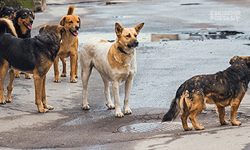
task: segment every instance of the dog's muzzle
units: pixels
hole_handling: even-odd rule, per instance
[[[81,28],[79,26],[75,26],[75,30],[69,30],[70,32],[73,36],[77,36],[78,34],[78,30]]]
[[[138,46],[139,42],[136,40],[134,41],[130,44],[127,45],[129,49],[130,48],[134,48]]]

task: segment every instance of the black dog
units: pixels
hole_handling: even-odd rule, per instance
[[[13,18],[14,14],[17,10],[12,7],[5,6],[1,8],[0,9],[0,18],[7,18],[11,20],[13,20]]]
[[[197,130],[202,130],[205,128],[197,124],[196,118],[201,112],[202,110],[206,108],[206,103],[211,104],[216,104],[217,112],[219,116],[219,121],[221,125],[225,125],[229,124],[225,119],[225,106],[231,106],[231,112],[230,117],[232,125],[241,125],[241,122],[236,121],[236,114],[240,104],[247,90],[250,79],[250,56],[234,56],[230,61],[231,66],[225,70],[218,72],[214,74],[206,75],[201,75],[195,76],[185,81],[178,89],[175,97],[172,101],[169,111],[165,114],[162,121],[170,121],[174,120],[181,111],[183,111],[181,117],[183,128],[187,131],[192,129],[188,127],[187,120],[188,116],[192,123],[193,127]]]
[[[35,19],[35,13],[28,9],[21,9],[17,11],[16,11],[14,15],[13,23],[17,34],[19,38],[31,38],[31,31],[34,19]],[[25,78],[27,79],[31,79],[31,77],[29,73],[25,73]],[[15,71],[15,77],[18,78],[20,77],[20,75],[18,71]]]
[[[1,80],[0,89],[0,103],[4,104],[7,102],[11,102],[11,93],[13,89],[14,72],[13,72],[12,68],[33,74],[34,81],[35,85],[35,102],[38,108],[38,112],[45,112],[49,109],[53,109],[52,106],[47,105],[45,88],[46,74],[49,70],[59,50],[62,37],[62,34],[66,32],[63,26],[59,25],[46,25],[41,28],[38,35],[33,38],[28,38],[24,39],[16,37],[15,29],[12,23],[9,19],[1,18],[0,21],[0,82]],[[7,87],[8,92],[5,102],[4,95],[4,83],[8,69],[9,71],[11,65],[10,77],[10,81]]]

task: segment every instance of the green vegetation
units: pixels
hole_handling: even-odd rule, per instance
[[[16,9],[27,8],[29,8],[30,9],[35,7],[34,1],[32,0],[0,0],[0,7],[6,6],[10,6]]]

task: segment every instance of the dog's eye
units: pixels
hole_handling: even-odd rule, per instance
[[[125,36],[128,38],[130,38],[132,36],[129,34]]]
[[[136,33],[134,36],[135,37],[137,37]]]
[[[73,21],[69,21],[69,23],[73,23]]]

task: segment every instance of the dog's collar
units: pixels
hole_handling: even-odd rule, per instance
[[[117,47],[120,52],[124,54],[127,54],[122,48],[118,46],[119,47]]]

